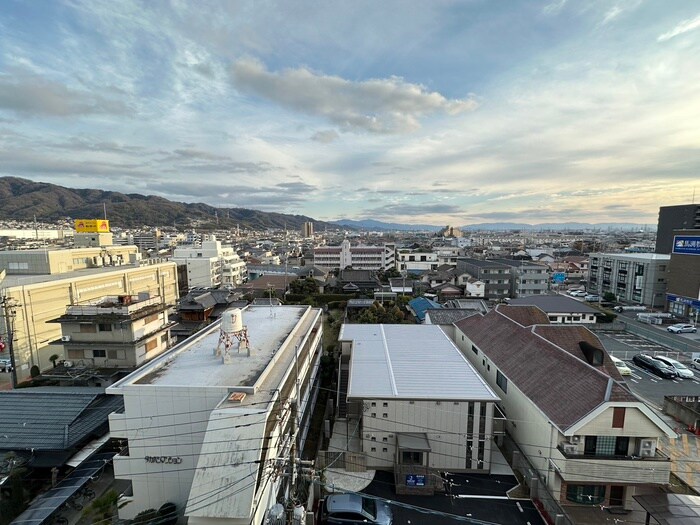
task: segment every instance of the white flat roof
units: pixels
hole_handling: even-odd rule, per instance
[[[499,401],[498,397],[443,331],[437,325],[373,325],[345,324],[341,329],[339,340],[353,342],[348,390],[348,398],[475,400],[488,401]]]
[[[668,254],[662,254],[642,252],[643,253],[596,253],[590,254],[590,256],[605,257],[616,258],[620,259],[643,260],[665,261],[669,261],[671,256]]]
[[[130,375],[131,380],[120,384],[134,384],[145,385],[215,387],[253,386],[309,307],[305,306],[249,306],[243,310],[243,325],[247,327],[250,346],[250,357],[245,350],[238,354],[233,348],[231,364],[223,364],[221,357],[214,354],[220,337],[220,321],[212,325],[209,329],[194,336]]]

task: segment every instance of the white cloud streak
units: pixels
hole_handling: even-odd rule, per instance
[[[664,42],[683,34],[700,28],[700,14],[694,18],[683,20],[671,30],[667,32],[660,35],[656,40],[660,42]]]

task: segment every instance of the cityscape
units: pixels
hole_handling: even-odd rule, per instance
[[[0,525],[453,525],[700,524],[700,208],[695,195],[700,169],[700,10],[690,2],[536,0],[507,2],[191,2],[9,1],[0,12],[0,456]]]

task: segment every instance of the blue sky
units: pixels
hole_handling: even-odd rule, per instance
[[[0,15],[0,173],[69,186],[159,195],[173,200],[310,215],[320,220],[372,218],[412,223],[455,224],[502,221],[543,222],[566,221],[655,223],[659,206],[689,203],[696,188],[700,199],[700,3],[690,0],[600,0],[379,2],[27,1],[5,0]]]

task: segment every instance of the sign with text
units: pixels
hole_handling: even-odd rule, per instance
[[[109,233],[109,220],[93,219],[75,219],[75,231],[79,233]]]
[[[680,236],[674,236],[674,240],[672,253],[676,254],[695,255],[700,255],[700,236]]]

